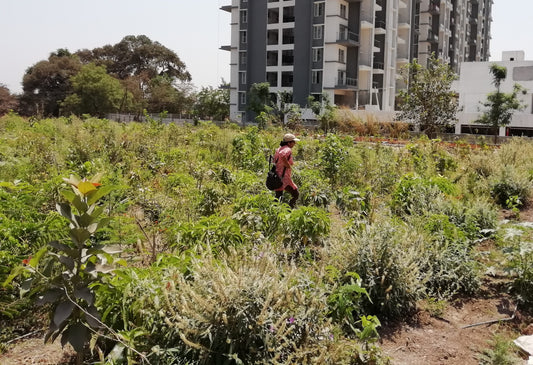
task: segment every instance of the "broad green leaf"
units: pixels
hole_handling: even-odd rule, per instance
[[[64,334],[68,334],[68,341],[72,346],[77,353],[81,353],[83,350],[85,345],[88,340],[88,331],[87,327],[80,323],[77,323],[67,329],[69,330]]]
[[[64,217],[68,219],[69,221],[74,223],[75,221],[74,217],[71,210],[71,206],[67,203],[57,203],[56,206],[57,211]]]
[[[71,271],[73,270],[75,266],[75,262],[74,261],[71,257],[65,256],[60,256],[59,259],[60,262]]]
[[[73,302],[67,301],[64,302],[60,303],[56,308],[54,313],[53,322],[57,327],[60,327],[64,322],[71,314],[75,306]]]
[[[95,203],[100,199],[115,189],[116,189],[116,186],[112,185],[104,185],[106,186],[101,186],[98,190],[91,194],[90,195],[87,202],[90,206],[91,205]]]
[[[86,314],[86,320],[90,327],[95,329],[102,328],[101,317],[96,307],[92,305],[87,310],[88,314]]]
[[[74,293],[73,293],[76,298],[85,300],[91,306],[94,302],[94,293],[87,287],[83,287],[75,290],[74,289]]]
[[[77,187],[78,191],[85,196],[86,196],[90,193],[97,190],[97,189],[93,184],[93,183],[86,181],[82,181],[84,182],[80,182]]]
[[[90,234],[86,229],[82,228],[74,228],[70,230],[70,235],[71,237],[78,246],[83,245],[86,240],[90,238]]]
[[[63,291],[58,289],[51,289],[44,293],[44,295],[38,297],[36,303],[38,305],[43,305],[48,303],[52,303],[56,301],[63,295]]]

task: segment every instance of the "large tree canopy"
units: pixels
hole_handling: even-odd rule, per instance
[[[20,113],[24,115],[33,115],[37,114],[47,116],[59,116],[59,104],[68,95],[72,92],[72,87],[70,78],[78,73],[82,66],[78,57],[70,54],[68,50],[60,49],[51,54],[48,59],[39,62],[27,69],[22,81],[23,91],[21,99]]]
[[[108,45],[100,48],[96,48],[91,51],[87,50],[78,51],[77,54],[84,63],[93,62],[97,64],[106,66],[108,73],[120,79],[125,79],[132,76],[143,76],[148,79],[152,79],[158,76],[165,76],[171,79],[186,82],[191,81],[191,76],[186,69],[185,65],[174,52],[157,42],[151,41],[147,36],[143,35],[136,36],[130,35],[125,37],[118,43],[112,46]]]

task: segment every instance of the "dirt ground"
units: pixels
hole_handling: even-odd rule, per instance
[[[491,277],[486,279],[481,291],[477,297],[449,303],[439,311],[422,309],[407,323],[395,324],[382,323],[381,336],[381,346],[385,354],[390,357],[392,365],[478,365],[481,352],[490,347],[495,334],[504,334],[511,339],[522,334],[533,335],[533,317],[515,304],[506,292],[504,283],[497,277]],[[62,348],[58,341],[52,344],[44,344],[41,338],[26,338],[8,345],[7,352],[0,355],[0,365],[31,364],[73,364],[74,354],[71,347]],[[521,221],[533,222],[533,207],[520,213]],[[501,218],[505,219],[509,213],[504,211]],[[518,365],[526,362],[518,360]],[[490,249],[490,247],[483,247],[480,249]]]

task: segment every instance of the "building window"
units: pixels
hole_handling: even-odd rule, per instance
[[[246,93],[244,92],[239,92],[239,103],[242,105],[246,104]]]
[[[240,43],[242,44],[246,44],[247,42],[247,31],[245,30],[241,31],[240,32]]]
[[[340,17],[345,18],[347,18],[347,9],[346,5],[342,4],[340,6]]]
[[[292,71],[288,71],[286,72],[282,72],[281,81],[281,86],[284,87],[292,87],[293,85],[293,73]]]
[[[242,85],[246,84],[246,72],[239,72],[239,83]]]
[[[278,51],[267,51],[267,66],[277,66],[278,64]]]
[[[313,8],[314,17],[322,17],[324,14],[325,3],[323,2],[319,2],[321,3],[314,3]]]
[[[266,80],[272,88],[273,87],[277,87],[278,85],[278,73],[276,72],[267,72],[266,75]]]
[[[279,0],[268,0],[268,3],[277,2],[279,2]]]
[[[243,23],[247,23],[247,10],[241,10],[240,13],[240,21],[241,25]]]
[[[294,44],[294,28],[284,28],[283,30],[283,34],[282,43],[285,44]]]
[[[323,48],[313,48],[312,51],[313,62],[321,62],[323,58]]]
[[[246,52],[240,52],[239,55],[239,64],[242,66],[246,66],[247,64],[247,56]]]
[[[312,84],[320,84],[322,81],[322,71],[320,70],[313,70],[312,72],[312,76],[311,78]]]
[[[314,25],[313,28],[313,39],[321,39],[323,38],[323,34],[324,26],[322,25]]]
[[[294,22],[295,20],[294,6],[287,6],[283,8],[283,22],[286,23]]]
[[[294,65],[294,50],[283,50],[282,53],[282,66],[290,66]]]
[[[267,45],[278,45],[279,43],[279,33],[278,29],[272,29],[267,31]]]
[[[268,24],[274,24],[279,23],[279,8],[271,8],[269,9],[268,10],[268,14],[267,18],[268,20]]]
[[[345,53],[344,49],[339,49],[338,52],[338,62],[341,63],[345,63]]]

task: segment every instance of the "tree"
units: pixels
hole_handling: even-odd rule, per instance
[[[125,37],[118,43],[114,45],[108,45],[90,50],[81,50],[76,53],[83,63],[94,63],[105,67],[110,75],[121,80],[125,89],[128,93],[122,96],[124,100],[127,94],[133,97],[132,103],[135,107],[134,112],[140,115],[143,109],[153,112],[167,111],[173,113],[180,113],[190,108],[192,102],[190,96],[183,84],[191,81],[191,76],[185,65],[175,53],[158,42],[154,42],[144,35],[136,36],[130,35]]]
[[[84,63],[94,62],[98,65],[105,65],[110,74],[120,79],[125,79],[131,76],[138,76],[142,75],[147,79],[152,79],[158,76],[165,76],[171,79],[186,82],[191,81],[191,75],[186,69],[185,65],[176,54],[176,53],[157,42],[154,42],[144,35],[135,36],[131,35],[125,37],[118,43],[114,45],[107,45],[100,48],[96,48],[91,51],[87,50],[78,51],[77,54]]]
[[[70,78],[78,73],[82,66],[80,61],[77,56],[73,56],[66,49],[60,49],[55,52],[50,54],[48,60],[43,60],[28,68],[22,80],[23,92],[20,101],[20,113],[23,115],[30,115],[59,116],[60,104],[66,96],[72,93],[72,87]]]
[[[262,83],[256,83],[252,84],[248,93],[247,107],[249,111],[253,112],[257,116],[261,115],[261,112],[270,113],[271,108],[270,89],[269,91],[270,85],[267,81]]]
[[[453,125],[456,121],[456,116],[459,109],[457,95],[451,88],[452,82],[457,79],[457,75],[451,70],[450,66],[439,60],[432,55],[426,68],[419,64],[416,59],[405,67],[404,72],[404,80],[408,88],[399,92],[399,112],[396,118],[397,120],[410,122],[419,127],[421,131],[425,133],[432,139],[445,127]]]
[[[224,84],[220,88],[216,89],[212,87],[203,87],[196,95],[196,99],[193,110],[194,110],[194,115],[199,118],[205,120],[211,119],[212,120],[222,121],[229,118],[230,99],[229,88],[224,88]]]
[[[494,143],[497,143],[497,139],[499,132],[499,128],[509,124],[515,111],[523,110],[525,106],[518,98],[519,93],[525,94],[526,90],[520,85],[515,83],[513,86],[513,91],[509,93],[501,92],[501,83],[506,79],[507,73],[506,67],[495,64],[490,65],[490,72],[493,78],[493,83],[496,87],[496,91],[488,94],[486,101],[481,103],[486,109],[481,116],[476,122],[492,126],[494,130]]]
[[[0,116],[1,116],[8,113],[9,111],[17,109],[18,105],[18,100],[16,96],[11,94],[9,90],[5,85],[1,84],[0,85]]]
[[[331,104],[330,99],[327,93],[323,93],[320,98],[320,100],[316,100],[314,96],[309,96],[308,99],[309,106],[310,108],[316,116],[319,123],[321,129],[327,134],[330,129],[334,128],[336,106]]]
[[[121,85],[120,81],[107,74],[105,67],[93,64],[89,64],[82,67],[79,73],[71,78],[72,85],[74,93],[65,98],[61,105],[64,114],[73,113],[78,115],[83,114],[89,114],[100,117],[105,117],[106,113],[117,112],[123,100],[124,91]]]

